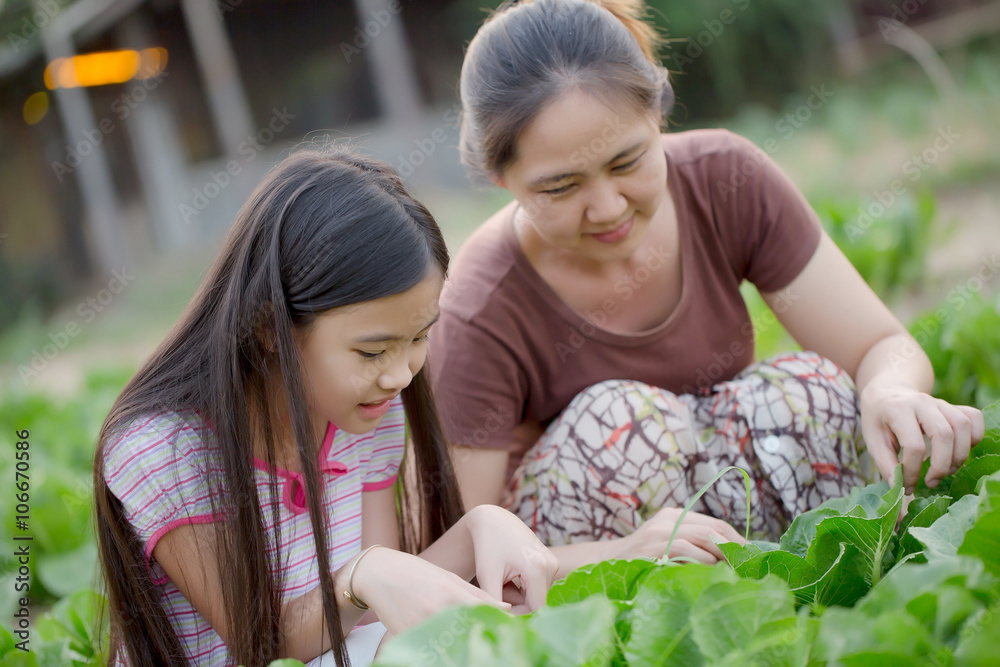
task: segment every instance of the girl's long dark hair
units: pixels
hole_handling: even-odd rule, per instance
[[[134,419],[165,410],[195,410],[210,423],[217,446],[219,478],[209,481],[214,512],[227,518],[214,524],[223,600],[229,632],[227,644],[232,660],[251,667],[279,658],[280,604],[276,567],[267,556],[268,545],[278,545],[278,493],[270,505],[275,530],[267,535],[254,479],[253,441],[263,443],[275,485],[275,417],[280,406],[290,415],[316,545],[325,621],[340,667],[347,663],[330,567],[317,452],[293,329],[303,330],[328,310],[404,292],[436,271],[446,275],[449,258],[440,230],[427,209],[408,195],[392,168],[341,149],[297,152],[277,166],[243,206],[211,270],[176,326],[122,391],[101,429],[94,467],[96,526],[111,618],[111,662],[123,651],[132,665],[189,664],[152,581],[141,542],[104,478],[104,450]],[[461,502],[425,372],[420,371],[402,393],[412,442],[400,473],[399,535],[404,550],[416,552],[445,532],[462,514]]]

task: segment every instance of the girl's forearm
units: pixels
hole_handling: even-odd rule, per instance
[[[282,642],[279,652],[282,657],[294,658],[306,663],[329,650],[333,647],[323,616],[323,606],[321,588],[317,587],[285,604],[282,609],[281,623],[283,630]],[[341,629],[345,636],[356,626],[366,612],[357,608],[338,593],[347,588],[347,576],[354,561],[353,559],[334,573],[334,590],[337,595],[335,601],[339,608]]]
[[[932,390],[934,379],[933,369],[926,354],[912,336],[907,333],[900,333],[880,340],[868,350],[858,367],[856,383],[859,396],[871,387],[890,386],[901,386],[928,393]]]

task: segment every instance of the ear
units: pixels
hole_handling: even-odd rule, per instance
[[[506,184],[503,178],[499,174],[491,173],[489,177],[492,182],[496,185],[504,189],[508,189],[507,188]]]

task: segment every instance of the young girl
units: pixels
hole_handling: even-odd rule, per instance
[[[407,194],[389,167],[342,151],[296,153],[277,167],[244,205],[211,271],[178,324],[122,392],[103,426],[95,461],[95,483],[100,554],[110,602],[112,663],[142,665],[263,665],[282,656],[308,662],[329,651],[327,664],[349,665],[347,649],[362,632],[381,640],[380,626],[367,626],[345,639],[368,609],[393,634],[452,604],[485,602],[507,609],[540,607],[557,566],[554,558],[516,517],[497,507],[478,508],[464,516],[422,364],[449,258],[438,227],[426,209]],[[352,664],[366,664],[374,652],[369,644],[366,656],[351,655]],[[408,425],[413,447],[404,455],[404,422]],[[402,464],[407,484],[395,484]]]
[[[794,516],[867,480],[859,453],[861,433],[878,471],[888,479],[901,459],[906,489],[915,486],[925,454],[930,454],[929,484],[960,464],[984,432],[981,412],[930,397],[934,373],[925,354],[822,231],[818,218],[791,182],[761,150],[729,132],[706,130],[661,135],[660,126],[673,98],[641,0],[524,0],[505,4],[483,25],[467,49],[461,77],[463,162],[510,191],[515,200],[486,221],[462,247],[447,288],[429,360],[466,507],[502,501],[526,521],[559,556],[561,573],[581,563],[615,557],[662,556],[682,505],[723,467],[738,464],[755,478],[749,500],[741,476],[732,473],[714,486],[680,528],[672,553],[711,562],[723,556],[714,542],[737,539],[729,522],[743,527],[747,500],[754,509],[751,528],[775,539]],[[748,279],[805,351],[754,363],[753,327],[738,287]]]

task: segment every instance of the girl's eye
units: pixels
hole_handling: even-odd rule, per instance
[[[364,358],[368,360],[374,360],[380,358],[384,353],[384,351],[376,353],[370,353],[362,351],[358,351],[360,355]]]
[[[428,332],[414,339],[415,344],[416,343],[420,343],[428,341],[430,336],[429,337],[429,332]]]

